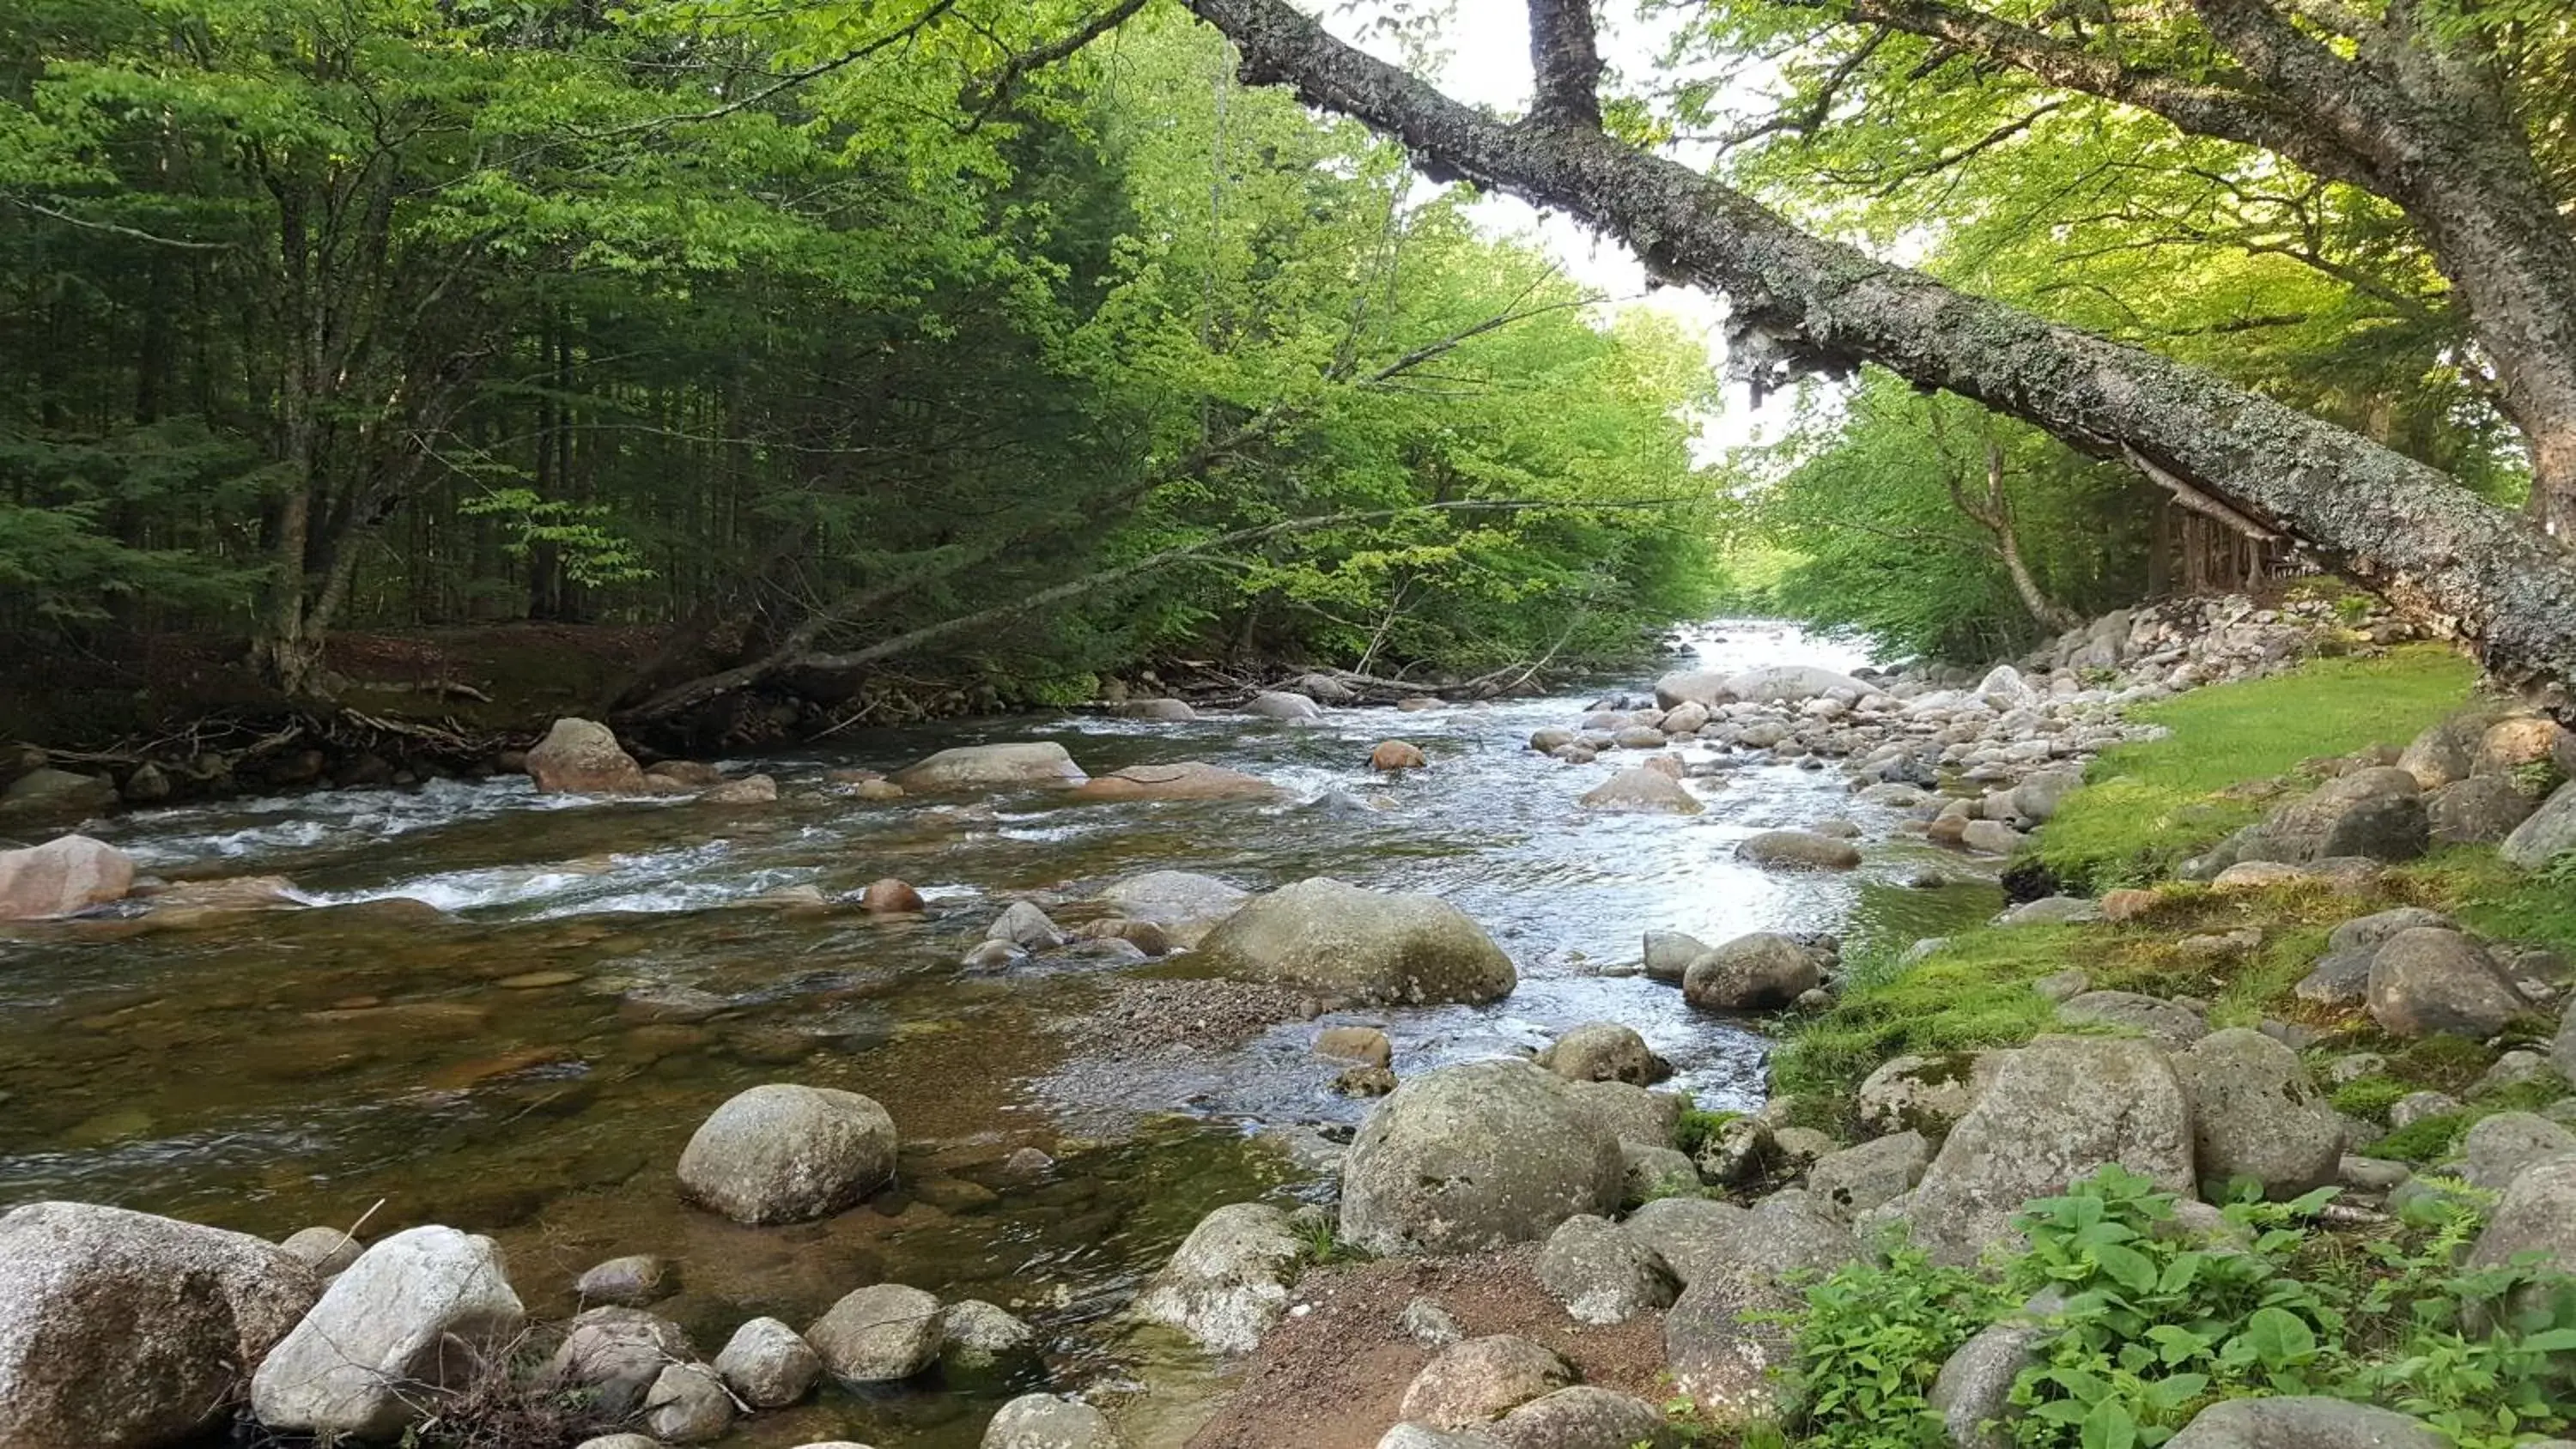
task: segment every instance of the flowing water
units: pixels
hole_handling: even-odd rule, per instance
[[[1584,813],[1573,800],[1614,766],[1568,767],[1522,748],[1531,730],[1579,717],[1590,694],[1421,712],[1334,711],[1320,728],[1228,719],[1174,725],[1065,714],[849,736],[808,752],[727,763],[777,775],[781,801],[752,809],[537,796],[523,779],[229,802],[124,816],[102,833],[171,878],[283,873],[311,905],[177,930],[118,920],[26,929],[0,942],[0,1208],[48,1197],[114,1203],[263,1234],[366,1220],[365,1236],[433,1220],[497,1236],[533,1314],[568,1315],[577,1273],[616,1253],[656,1252],[678,1263],[683,1291],[659,1306],[711,1352],[747,1316],[807,1322],[850,1288],[887,1280],[1003,1304],[1038,1326],[1051,1351],[1016,1378],[822,1399],[745,1422],[726,1443],[754,1449],[841,1437],[895,1449],[972,1445],[1001,1397],[1046,1384],[1125,1396],[1133,1443],[1172,1444],[1221,1369],[1119,1320],[1117,1308],[1207,1209],[1232,1200],[1317,1196],[1319,1183],[1263,1129],[1355,1122],[1367,1105],[1333,1095],[1306,1021],[1276,1027],[1237,1050],[1121,1055],[1064,1028],[1101,995],[1104,966],[1049,961],[977,976],[956,963],[1001,903],[1031,894],[1073,922],[1099,885],[1145,869],[1199,870],[1257,890],[1313,875],[1446,897],[1487,928],[1520,967],[1520,989],[1495,1005],[1339,1013],[1323,1020],[1384,1025],[1401,1072],[1538,1045],[1570,1025],[1609,1018],[1638,1028],[1706,1106],[1758,1101],[1764,1041],[1750,1025],[1691,1013],[1673,988],[1604,970],[1634,963],[1642,929],[1678,929],[1713,940],[1756,929],[1841,931],[1852,948],[1928,935],[1996,908],[1990,886],[1913,890],[1898,883],[1924,850],[1891,836],[1894,816],[1851,801],[1838,772],[1756,764],[1700,786],[1708,813],[1688,818]],[[735,1090],[773,1079],[847,1088],[882,1101],[904,1134],[904,1188],[822,1224],[743,1229],[678,1204],[672,1166],[695,1124]],[[1284,802],[1074,804],[1040,795],[863,803],[824,788],[827,769],[896,766],[947,744],[1056,739],[1094,774],[1138,762],[1201,759],[1275,780]],[[1849,876],[1764,874],[1731,860],[1732,843],[1758,829],[1840,815],[1863,825],[1869,864]],[[1862,659],[1774,624],[1720,624],[1691,641],[1709,668]],[[809,885],[835,897],[885,875],[910,880],[931,902],[927,918],[890,923],[774,893]],[[1421,743],[1435,768],[1388,780],[1364,768],[1370,744],[1389,736]],[[1042,1180],[1013,1180],[1001,1160],[1030,1144],[1058,1158]]]

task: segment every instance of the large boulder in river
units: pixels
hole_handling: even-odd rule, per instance
[[[1323,712],[1316,701],[1302,694],[1282,692],[1265,691],[1255,695],[1244,707],[1245,712],[1260,717],[1294,723],[1320,719]]]
[[[76,821],[111,810],[120,798],[112,780],[42,766],[15,778],[0,795],[0,823]]]
[[[136,876],[133,861],[122,851],[86,836],[67,835],[34,847],[0,852],[0,921],[39,919],[68,915],[125,898]]]
[[[2117,1163],[2166,1190],[2189,1196],[2197,1187],[2190,1103],[2164,1050],[2150,1043],[2132,1039],[2043,1037],[2024,1048],[2003,1054],[1992,1082],[1953,1129],[1902,1210],[1916,1241],[1941,1263],[1972,1264],[1987,1248],[2013,1239],[2013,1219],[2030,1199],[2058,1194],[2107,1164]]]
[[[1257,1346],[1259,1339],[1284,1313],[1305,1248],[1282,1209],[1266,1203],[1235,1203],[1215,1209],[1194,1228],[1170,1261],[1149,1280],[1133,1304],[1141,1317],[1179,1329],[1205,1347],[1221,1353],[1247,1353]]]
[[[1099,801],[1243,799],[1272,799],[1280,793],[1276,786],[1256,776],[1198,761],[1185,761],[1166,764],[1128,766],[1080,784],[1074,791],[1076,798]]]
[[[892,774],[891,781],[908,792],[995,790],[1079,785],[1088,778],[1061,744],[1039,741],[954,747],[941,750]]]
[[[526,771],[540,791],[589,794],[638,794],[648,789],[642,768],[619,744],[609,727],[580,717],[557,718],[544,739],[526,753]]]
[[[1570,1082],[1615,1081],[1645,1087],[1672,1075],[1671,1064],[1653,1051],[1636,1030],[1619,1023],[1593,1022],[1574,1027],[1538,1053],[1537,1062]]]
[[[1080,1401],[1043,1393],[1032,1393],[1008,1401],[987,1425],[979,1449],[1122,1449],[1122,1442],[1100,1410]],[[864,1446],[822,1444],[806,1449],[864,1449]]]
[[[501,1250],[489,1239],[441,1226],[424,1226],[393,1234],[373,1245],[331,1283],[317,1304],[260,1366],[252,1380],[252,1406],[258,1421],[267,1429],[364,1439],[393,1439],[431,1412],[438,1393],[459,1389],[483,1372],[489,1356],[506,1350],[525,1324],[523,1307],[508,1282]]]
[[[758,1225],[806,1221],[835,1213],[861,1200],[892,1178],[897,1144],[896,1127],[883,1107],[871,1099],[848,1091],[791,1084],[767,1084],[745,1090],[723,1104],[694,1133],[680,1159],[678,1173],[682,1198],[743,1223]]]
[[[1759,703],[1792,703],[1837,691],[1846,691],[1854,697],[1881,693],[1877,687],[1847,675],[1816,666],[1798,665],[1774,665],[1743,671],[1726,679],[1724,690],[1734,700]]]
[[[1624,1183],[1624,1159],[1616,1138],[1555,1076],[1525,1061],[1497,1060],[1441,1068],[1412,1077],[1370,1111],[1343,1161],[1339,1232],[1344,1240],[1381,1255],[1465,1253],[1541,1238],[1578,1213],[1606,1216],[1618,1207]]]
[[[244,1367],[256,1364],[293,1328],[321,1292],[319,1279],[303,1261],[257,1238],[116,1208],[64,1202],[37,1202],[0,1215],[0,1443],[12,1449],[155,1449],[209,1428],[235,1405]]]
[[[1723,672],[1702,670],[1670,673],[1657,679],[1653,688],[1658,708],[1670,710],[1686,705],[1697,705],[1705,712],[1732,701],[1733,697],[1725,691],[1729,675]]]
[[[856,1385],[891,1383],[916,1376],[937,1364],[944,1341],[944,1323],[938,1299],[927,1293],[904,1285],[881,1283],[846,1294],[802,1335],[837,1380]]]
[[[1172,945],[1195,947],[1211,929],[1242,908],[1252,893],[1213,877],[1183,871],[1156,871],[1122,879],[1103,890],[1101,898],[1127,919],[1150,922],[1161,927]]]
[[[1709,1011],[1736,1012],[1783,1008],[1822,984],[1822,972],[1814,952],[1787,937],[1759,931],[1733,939],[1707,951],[1688,965],[1682,984],[1686,1000],[1693,1006]]]
[[[1656,769],[1628,768],[1581,796],[1578,803],[1587,808],[1612,811],[1698,814],[1704,807],[1680,781]]]
[[[1368,1005],[1490,1001],[1508,994],[1517,983],[1513,963],[1478,926],[1450,903],[1431,896],[1371,891],[1319,876],[1257,897],[1207,935],[1198,948],[1203,959],[1218,974],[1285,985]]]
[[[1736,858],[1763,868],[1799,870],[1813,869],[1838,871],[1852,869],[1861,864],[1861,852],[1845,840],[1801,830],[1775,830],[1759,833],[1737,844]]]

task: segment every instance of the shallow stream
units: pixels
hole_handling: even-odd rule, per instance
[[[312,906],[176,930],[89,921],[0,937],[0,1208],[48,1197],[115,1203],[277,1237],[314,1222],[381,1232],[434,1220],[499,1237],[533,1314],[568,1315],[578,1272],[616,1253],[656,1252],[678,1263],[683,1291],[659,1306],[711,1353],[743,1318],[767,1313],[801,1326],[850,1289],[883,1279],[1002,1304],[1037,1324],[1051,1348],[1041,1372],[864,1398],[841,1394],[745,1421],[726,1444],[751,1449],[844,1437],[890,1449],[972,1446],[999,1400],[1033,1385],[1125,1396],[1130,1443],[1176,1445],[1219,1370],[1116,1317],[1122,1302],[1207,1209],[1232,1200],[1313,1196],[1318,1186],[1262,1129],[1356,1121],[1367,1105],[1333,1095],[1306,1021],[1275,1027],[1237,1050],[1123,1055],[1064,1027],[1101,996],[1103,967],[1037,961],[1004,975],[971,975],[957,961],[1001,904],[1031,894],[1071,923],[1100,885],[1143,870],[1198,870],[1256,890],[1315,875],[1447,897],[1486,928],[1519,965],[1520,989],[1497,1005],[1335,1014],[1388,1029],[1399,1072],[1536,1045],[1581,1021],[1615,1019],[1640,1029],[1707,1106],[1757,1101],[1765,1041],[1747,1024],[1691,1013],[1673,988],[1602,971],[1635,963],[1641,930],[1680,929],[1713,941],[1757,929],[1843,932],[1847,950],[1936,933],[1996,908],[1991,887],[1906,888],[1928,849],[1893,834],[1894,814],[1853,803],[1840,773],[1758,763],[1696,786],[1709,810],[1685,819],[1582,812],[1573,801],[1616,766],[1568,767],[1523,748],[1532,729],[1573,723],[1597,691],[1489,706],[1332,712],[1320,728],[1230,718],[1172,725],[1068,713],[848,736],[824,748],[726,764],[775,774],[783,798],[760,808],[537,796],[523,779],[240,801],[126,815],[99,832],[171,878],[284,874]],[[734,1091],[771,1079],[849,1088],[884,1102],[905,1136],[905,1188],[828,1222],[787,1229],[741,1229],[677,1202],[672,1167],[695,1124]],[[1040,796],[863,803],[826,788],[826,770],[895,767],[948,744],[1053,738],[1090,771],[1192,758],[1263,775],[1285,788],[1285,802],[1075,804]],[[1869,863],[1849,876],[1766,874],[1731,860],[1731,845],[1757,829],[1830,817],[1858,820]],[[1862,663],[1858,653],[1769,624],[1728,623],[1693,639],[1706,667]],[[766,896],[809,884],[834,898],[885,875],[908,879],[931,900],[929,918],[897,924]],[[1369,774],[1369,746],[1390,736],[1420,743],[1434,768],[1395,780]],[[1034,1144],[1058,1159],[1042,1180],[1012,1180],[1001,1159]]]

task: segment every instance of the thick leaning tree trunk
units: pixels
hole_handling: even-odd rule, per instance
[[[1572,215],[1630,245],[1656,274],[1728,295],[1735,367],[1758,385],[1875,361],[1922,387],[1948,390],[2033,424],[2090,455],[2126,459],[2171,488],[2200,495],[2300,541],[2331,568],[2437,618],[2476,648],[2493,673],[2517,686],[2562,688],[2576,673],[2576,558],[2519,516],[2482,501],[2437,470],[2193,368],[1978,297],[1801,231],[1744,195],[1676,162],[1627,145],[1568,117],[1562,99],[1529,122],[1509,125],[1339,41],[1283,0],[1184,0],[1237,45],[1246,82],[1291,84],[1307,103],[1350,116],[1404,143],[1422,168],[1440,179],[1465,179]],[[1540,61],[1593,49],[1564,40],[1564,11],[1582,0],[1531,0],[1551,13]]]
[[[2576,540],[2576,235],[2506,94],[2494,55],[2475,31],[2444,34],[2420,24],[2414,6],[2393,3],[2379,20],[2339,14],[2354,38],[2349,55],[2297,27],[2272,0],[2188,0],[2211,42],[2233,64],[2231,77],[2207,79],[2128,62],[2115,53],[2002,18],[1958,0],[1774,0],[1781,5],[1829,12],[1852,23],[1922,36],[1979,62],[2024,71],[2053,89],[2084,93],[2160,115],[2181,131],[2269,151],[2312,173],[2374,194],[2405,212],[2446,280],[2494,374],[2499,408],[2525,437],[2535,477],[2530,512],[2554,536]]]

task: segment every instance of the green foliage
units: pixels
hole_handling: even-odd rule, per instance
[[[2372,1155],[2419,1165],[2437,1163],[2450,1156],[2470,1126],[2483,1114],[2462,1111],[2437,1114],[2414,1120],[2404,1127],[2393,1130],[2371,1146]]]
[[[1711,597],[1710,497],[1690,454],[1712,387],[1700,343],[1651,320],[1612,321],[1530,247],[1480,234],[1460,193],[1425,194],[1397,149],[1235,81],[1226,45],[1176,14],[1140,16],[1109,42],[1022,75],[1014,62],[1095,15],[1083,0],[786,6],[731,0],[515,0],[509,4],[105,1],[21,8],[0,38],[0,376],[0,619],[41,629],[191,627],[313,634],[335,626],[539,618],[620,623],[712,618],[709,666],[755,656],[810,620],[816,650],[855,650],[1178,550],[1206,550],[1125,583],[946,638],[937,663],[1024,702],[1071,702],[1093,677],[1166,652],[1326,658],[1383,672],[1624,656]]]
[[[2330,1104],[2339,1112],[2371,1122],[2385,1124],[2389,1107],[2416,1089],[2405,1083],[2385,1076],[2360,1077],[2336,1089],[2330,1096]]]
[[[1991,1279],[1972,1271],[1935,1265],[1918,1248],[1898,1247],[1884,1266],[1873,1263],[1849,1266],[1806,1289],[1804,1313],[1797,1319],[1797,1418],[1807,1430],[1798,1442],[1836,1449],[1938,1449],[1948,1443],[1941,1416],[1928,1399],[1942,1365],[1956,1349],[2014,1302]]]
[[[1893,951],[1855,959],[1835,1003],[1797,1026],[1772,1063],[1775,1087],[1779,1092],[1847,1099],[1862,1078],[1890,1057],[1907,1053],[1938,1057],[2026,1041],[2053,1020],[2054,1008],[2031,989],[2030,982],[2066,967],[2083,927],[2021,926],[1959,933],[1928,959],[1903,967]]]
[[[1889,651],[1979,664],[2028,645],[2061,625],[2037,617],[2019,596],[2003,561],[1997,522],[2007,524],[2049,604],[2080,612],[2111,608],[2142,591],[2143,511],[2132,476],[2080,459],[2035,430],[1988,417],[1963,399],[1923,397],[1890,376],[1872,373],[1852,397],[1828,408],[1815,396],[1805,426],[1782,443],[1737,457],[1736,467],[1750,475],[1751,505],[1738,521],[1747,557],[1773,562],[1742,577],[1746,604],[1870,638]],[[2000,520],[1988,492],[1988,446],[2004,469]]]
[[[2418,1223],[2359,1241],[2326,1232],[2316,1220],[2332,1189],[2281,1205],[2244,1199],[2222,1208],[2223,1241],[2208,1240],[2178,1224],[2173,1196],[2114,1164],[2056,1196],[2032,1201],[2017,1221],[2028,1247],[1999,1256],[2000,1288],[1979,1275],[1931,1267],[1918,1253],[1845,1270],[1812,1291],[1797,1330],[1801,1379],[1827,1390],[1806,1400],[1803,1443],[1893,1449],[1944,1442],[1918,1395],[1956,1346],[1987,1324],[2025,1313],[2040,1327],[2034,1362],[2015,1382],[2004,1429],[2021,1449],[2094,1449],[2159,1445],[2212,1401],[2248,1395],[2320,1395],[2385,1402],[2422,1417],[2465,1446],[2500,1449],[2518,1434],[2564,1427],[2576,1337],[2567,1278],[2523,1268],[2469,1272],[2455,1266],[2479,1228],[2477,1212],[2457,1202],[2431,1205]]]
[[[1685,1109],[1680,1115],[1674,1136],[1674,1147],[1685,1154],[1695,1157],[1724,1126],[1744,1115],[1735,1111],[1704,1111],[1694,1107]]]

